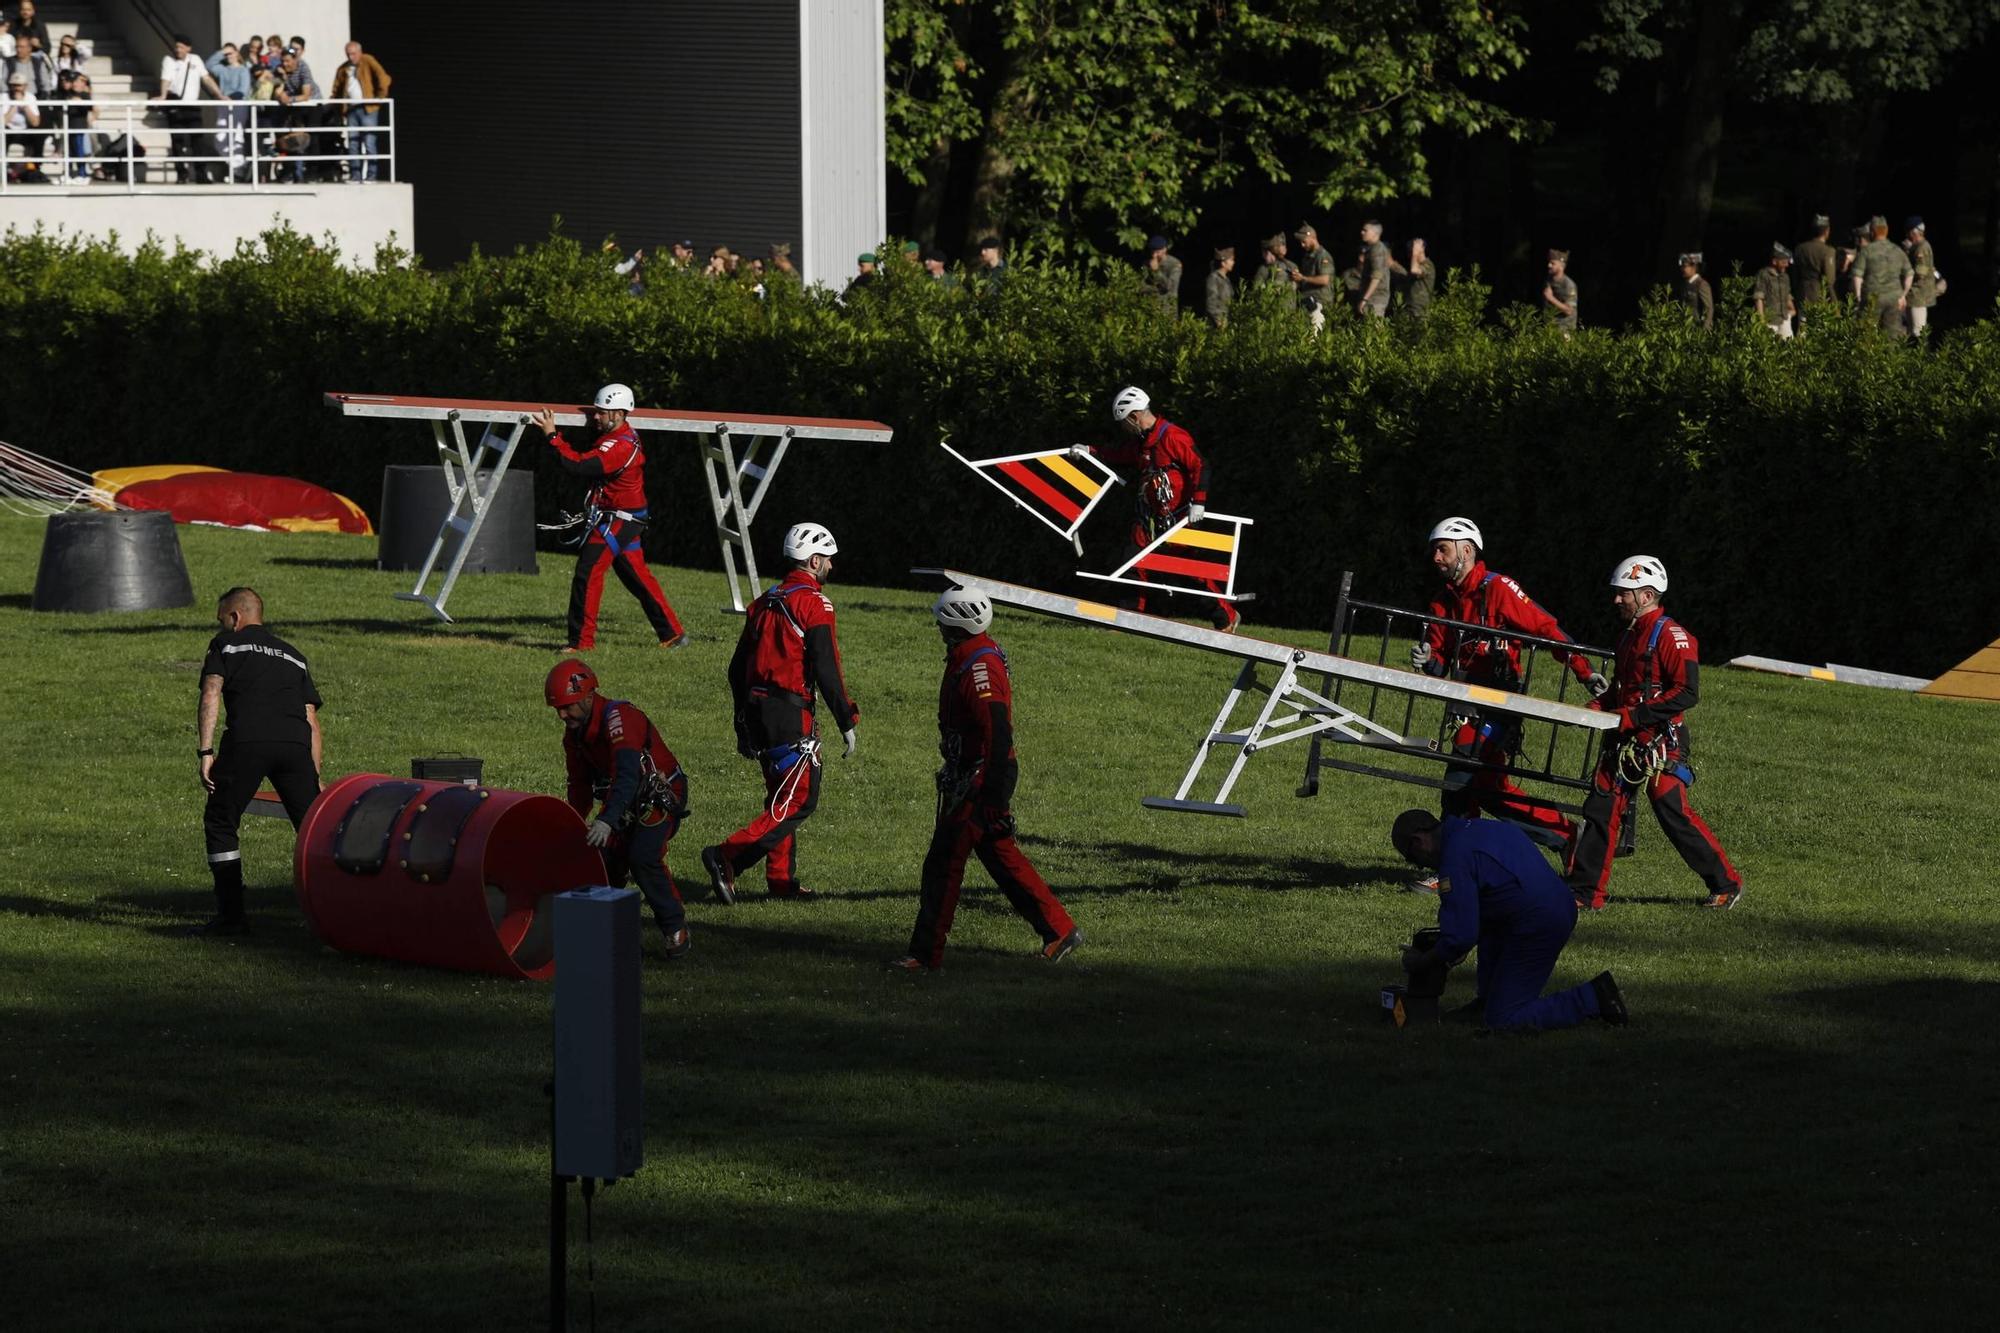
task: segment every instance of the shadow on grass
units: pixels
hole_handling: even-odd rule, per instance
[[[31,610],[33,605],[33,598],[31,593],[0,595],[0,609],[8,609]]]
[[[1115,840],[1086,844],[1029,834],[1018,836],[1022,844],[1046,849],[1054,855],[1072,855],[1081,850],[1130,874],[1133,862],[1167,862],[1170,868],[1112,883],[1098,882],[1058,891],[1107,894],[1126,892],[1155,892],[1188,886],[1225,887],[1257,887],[1279,892],[1301,889],[1355,889],[1396,885],[1403,876],[1398,869],[1373,866],[1352,866],[1320,858],[1293,856],[1277,858],[1242,852],[1189,852],[1183,849]],[[1232,879],[1232,872],[1245,872],[1250,878],[1240,885]]]
[[[397,574],[413,574],[415,570],[389,570],[379,569],[376,559],[365,557],[335,558],[331,557],[276,556],[269,563],[276,565],[332,570],[361,570]]]

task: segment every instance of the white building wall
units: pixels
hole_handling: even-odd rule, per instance
[[[228,257],[240,240],[251,239],[284,221],[295,231],[318,240],[331,235],[347,264],[359,267],[372,264],[376,247],[392,238],[409,250],[414,227],[412,186],[386,183],[359,187],[341,185],[294,187],[257,192],[206,190],[198,186],[169,191],[129,193],[114,188],[70,194],[39,192],[29,186],[0,196],[0,232],[45,230],[107,240],[115,235],[120,251],[131,254],[153,234],[170,250],[176,242],[216,257]]]
[[[806,281],[841,287],[855,274],[855,256],[880,244],[887,231],[885,166],[884,47],[882,0],[800,0],[801,136],[803,274]]]

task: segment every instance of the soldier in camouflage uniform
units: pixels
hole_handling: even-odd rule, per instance
[[[1394,264],[1395,281],[1402,294],[1402,300],[1399,310],[1404,317],[1420,322],[1427,319],[1435,294],[1436,268],[1428,256],[1425,241],[1421,238],[1413,238],[1410,243],[1408,265]]]
[[[1759,320],[1781,339],[1790,339],[1793,335],[1793,317],[1796,312],[1788,273],[1794,253],[1780,243],[1773,243],[1769,263],[1757,274],[1753,299]]]
[[[1326,316],[1324,307],[1330,299],[1330,286],[1336,271],[1334,261],[1328,251],[1318,243],[1316,229],[1309,223],[1302,223],[1293,235],[1301,247],[1297,282],[1301,308],[1305,310],[1314,331],[1318,332],[1324,325]]]
[[[1356,306],[1358,313],[1365,317],[1383,318],[1388,312],[1391,290],[1391,271],[1394,265],[1389,249],[1382,241],[1382,224],[1374,219],[1363,223],[1360,234],[1362,249],[1360,259],[1362,286]]]
[[[1557,327],[1567,332],[1579,329],[1579,291],[1576,283],[1566,273],[1569,251],[1552,249],[1547,252],[1547,278],[1542,293],[1547,312]]]
[[[1828,215],[1820,214],[1812,218],[1813,236],[1794,247],[1795,262],[1791,272],[1799,324],[1803,326],[1810,306],[1836,300],[1839,254],[1829,241],[1831,224]]]
[[[1255,289],[1276,288],[1287,291],[1295,291],[1300,277],[1298,266],[1287,258],[1288,245],[1285,235],[1281,232],[1263,240],[1263,260],[1251,279],[1250,286]]]
[[[1934,254],[1925,234],[1925,225],[1921,216],[1912,216],[1906,223],[1906,239],[1903,247],[1910,262],[1912,277],[1908,292],[1908,325],[1912,335],[1921,337],[1926,330],[1929,310],[1935,304],[1938,295]]]
[[[1714,297],[1712,287],[1699,271],[1704,259],[1701,252],[1685,252],[1678,257],[1682,279],[1679,294],[1697,325],[1706,330],[1712,330],[1714,322]]]
[[[1860,304],[1860,316],[1864,323],[1871,323],[1899,342],[1906,336],[1904,314],[1913,277],[1910,260],[1898,246],[1887,240],[1888,225],[1885,218],[1878,215],[1870,219],[1871,240],[1857,252],[1852,269],[1852,288]]]
[[[1143,279],[1145,287],[1154,294],[1164,312],[1171,317],[1177,315],[1179,310],[1179,294],[1183,269],[1182,261],[1168,252],[1169,242],[1165,236],[1154,234],[1147,242],[1148,258]]]
[[[1230,275],[1233,271],[1235,260],[1234,247],[1220,247],[1215,250],[1212,268],[1206,279],[1204,297],[1204,313],[1216,329],[1226,328],[1229,308],[1233,299],[1233,288]]]

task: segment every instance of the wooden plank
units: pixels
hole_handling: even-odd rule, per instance
[[[1953,670],[1944,673],[1918,693],[1928,696],[2000,702],[2000,672],[1974,672]]]

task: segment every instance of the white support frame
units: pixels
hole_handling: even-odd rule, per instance
[[[731,597],[731,605],[720,609],[740,615],[746,611],[745,584],[754,598],[760,580],[749,530],[794,435],[790,427],[775,435],[751,435],[740,461],[737,457],[728,423],[718,423],[712,434],[702,436],[703,470]],[[757,462],[759,450],[769,441],[775,441],[766,460]],[[744,498],[743,477],[753,479],[748,500]],[[740,580],[736,556],[740,551],[743,569]]]
[[[429,608],[438,619],[451,623],[453,619],[444,608],[462,570],[474,541],[485,520],[530,418],[521,414],[505,434],[504,442],[496,442],[495,423],[487,423],[475,445],[467,442],[460,413],[453,411],[443,420],[433,419],[431,425],[451,504],[410,592],[393,594],[398,600],[415,601]],[[457,543],[435,597],[424,590],[451,535],[457,533]],[[485,485],[480,484],[481,468],[489,468]]]
[[[1078,577],[1117,583],[1160,593],[1211,597],[1230,602],[1246,602],[1255,600],[1255,593],[1237,593],[1234,586],[1245,528],[1254,524],[1254,520],[1246,517],[1211,512],[1204,514],[1202,522],[1235,523],[1235,537],[1229,552],[1228,573],[1223,592],[1213,592],[1204,588],[1176,586],[1128,575],[1140,562],[1169,542],[1173,536],[1190,526],[1186,517],[1177,521],[1157,538],[1109,575],[1078,570]]]
[[[1146,808],[1244,818],[1245,808],[1227,800],[1250,757],[1261,749],[1335,729],[1354,742],[1435,748],[1432,742],[1419,738],[1406,738],[1298,683],[1297,674],[1307,654],[1299,650],[1281,666],[1276,680],[1267,686],[1258,680],[1258,661],[1244,659],[1234,684],[1172,798],[1143,797]],[[1237,751],[1211,801],[1189,799],[1217,747],[1234,747]],[[1226,729],[1244,695],[1254,690],[1267,698],[1249,727],[1238,732]]]
[[[960,454],[941,438],[939,445],[1008,498],[1014,504],[1069,541],[1078,557],[1084,555],[1079,531],[1097,506],[1108,495],[1110,486],[1122,484],[1122,480],[1109,465],[1089,454],[1072,457],[1066,449],[1046,450],[975,460]],[[1075,520],[1066,528],[1017,496],[986,470],[1005,464],[1045,458],[1060,455],[1074,467],[1078,461],[1086,462],[1100,472],[1106,484],[1085,504]]]

